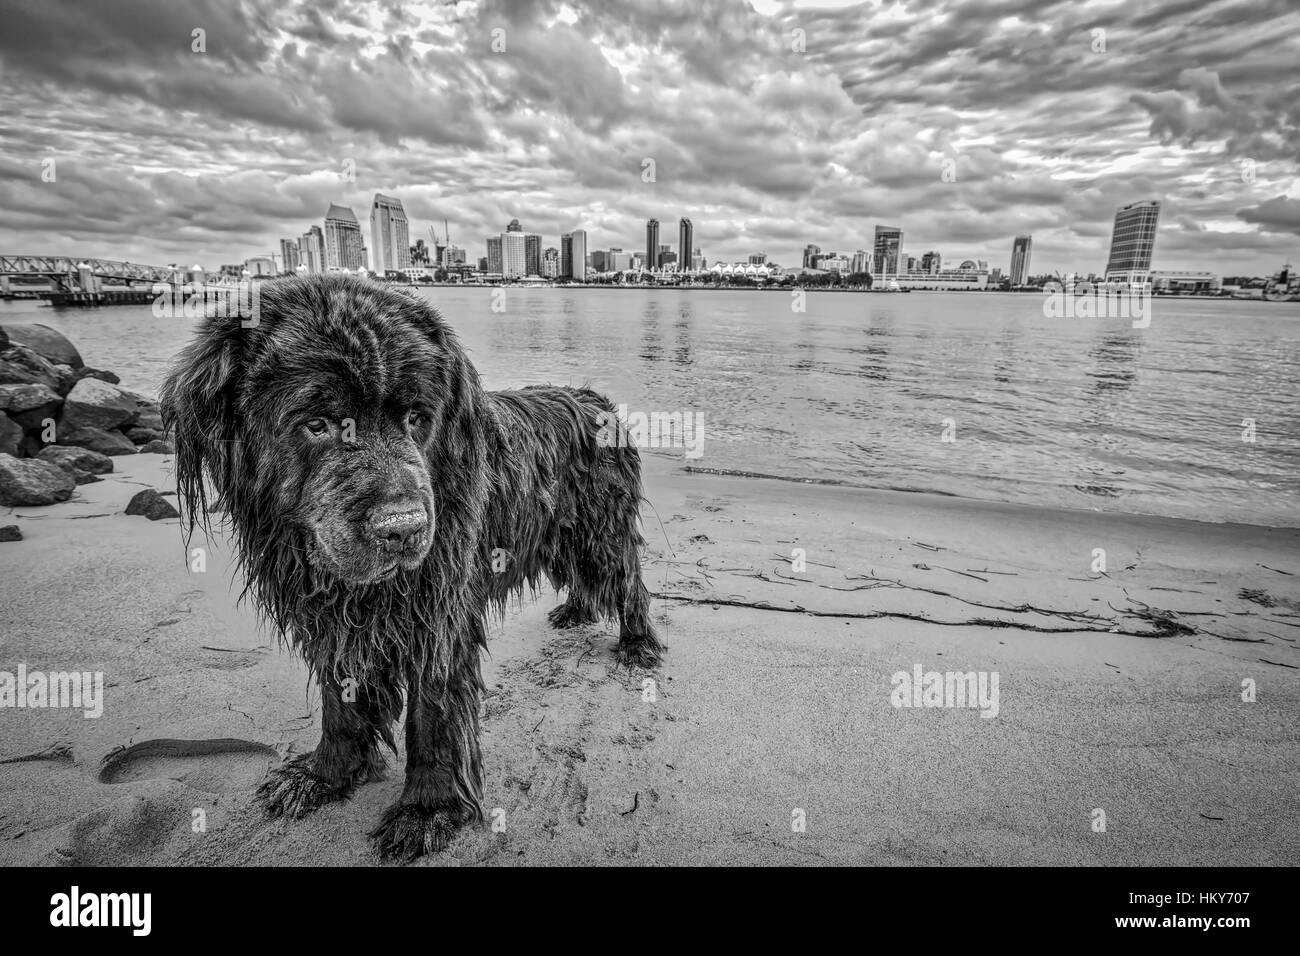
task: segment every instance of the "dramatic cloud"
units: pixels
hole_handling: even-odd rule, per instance
[[[402,198],[416,239],[448,220],[454,241],[483,256],[484,238],[515,218],[556,246],[560,231],[587,228],[590,248],[641,248],[646,217],[661,219],[661,241],[676,244],[676,220],[688,215],[707,259],[732,260],[762,250],[781,265],[797,263],[805,242],[846,253],[869,246],[877,222],[903,227],[906,251],[1007,263],[1014,234],[1034,233],[1034,271],[1101,269],[1115,206],[1150,197],[1164,201],[1155,265],[1232,274],[1274,272],[1293,252],[1300,225],[1300,11],[1291,0],[940,0],[807,6],[758,0],[631,0],[417,3],[273,0],[0,0],[0,210],[0,250],[218,264],[276,250],[279,238],[300,235],[334,201],[352,205],[363,222],[375,191]]]

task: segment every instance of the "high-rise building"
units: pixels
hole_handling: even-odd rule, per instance
[[[325,272],[324,234],[320,226],[312,225],[298,241],[299,249],[299,264],[307,266],[306,271],[313,274]]]
[[[462,266],[466,264],[466,254],[464,249],[454,244],[437,247],[441,250],[439,258],[439,264],[444,268],[450,268],[458,266]]]
[[[692,219],[682,217],[679,224],[679,235],[678,252],[675,261],[679,263],[689,264],[692,251],[694,247],[693,243],[694,235]]]
[[[518,219],[513,219],[507,224],[506,232],[522,232],[522,228]]]
[[[922,255],[920,262],[920,272],[931,275],[938,274],[942,269],[942,259],[939,251],[929,251]]]
[[[527,275],[541,275],[541,265],[542,250],[541,241],[541,236],[536,234],[525,234],[525,270]]]
[[[748,263],[754,265],[763,265],[766,263],[767,257],[766,253],[756,253],[748,255]]]
[[[821,252],[821,248],[813,244],[809,244],[804,247],[803,256],[803,268],[816,268],[814,260]]]
[[[1114,274],[1121,275],[1132,280],[1134,273],[1144,274],[1150,271],[1160,208],[1160,201],[1148,200],[1133,203],[1119,208],[1116,212],[1109,255],[1105,272],[1107,280]]]
[[[502,276],[507,279],[518,278],[526,275],[526,244],[524,235],[519,229],[503,233],[500,238],[501,248]]]
[[[870,272],[870,254],[865,250],[860,249],[856,250],[850,261],[850,273],[866,273]]]
[[[359,223],[351,208],[337,204],[330,204],[326,214],[324,224],[324,270],[344,269],[354,271],[364,266],[362,234]]]
[[[644,267],[650,270],[657,268],[659,248],[659,221],[655,219],[649,219],[646,226],[646,253]]]
[[[693,252],[690,264],[691,271],[696,272],[703,272],[706,266],[706,262],[700,249],[696,248]]]
[[[1013,287],[1024,285],[1029,273],[1032,243],[1032,235],[1022,235],[1014,237],[1010,268],[1010,282]]]
[[[901,246],[903,239],[903,231],[897,227],[876,225],[875,229],[874,250],[874,261],[873,272],[878,275],[897,275],[899,266]]]
[[[487,238],[487,243],[486,272],[500,274],[502,271],[502,240],[500,235]]]
[[[560,274],[560,254],[558,249],[554,247],[548,247],[542,252],[541,275],[548,278],[557,278]]]
[[[299,251],[297,241],[290,239],[280,239],[281,261],[281,273],[295,273],[299,262]]]
[[[370,251],[371,267],[379,276],[391,271],[401,271],[411,268],[409,225],[401,201],[395,198],[376,193],[372,205],[370,220],[371,238]]]
[[[585,230],[575,230],[561,235],[561,250],[560,254],[561,262],[560,275],[584,282],[586,278],[587,248],[587,236]]]

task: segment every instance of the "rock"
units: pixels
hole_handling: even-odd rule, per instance
[[[165,433],[158,429],[150,428],[137,425],[126,429],[125,434],[135,445],[142,445],[155,440],[161,440],[165,438]]]
[[[0,527],[0,542],[14,542],[24,540],[19,526],[14,525]]]
[[[77,370],[84,366],[84,362],[76,349],[69,340],[57,331],[45,325],[35,324],[5,323],[4,328],[11,343],[21,344],[29,348],[53,364],[65,364]]]
[[[0,352],[0,384],[41,384],[57,391],[61,380],[57,367],[27,347],[15,345]]]
[[[140,454],[155,454],[172,455],[176,453],[172,443],[159,439],[150,441],[138,449]]]
[[[80,369],[74,370],[75,382],[85,378],[93,378],[114,385],[120,384],[120,379],[115,373],[86,366]]]
[[[53,365],[53,367],[58,379],[56,387],[56,391],[62,396],[66,397],[67,394],[75,384],[78,379],[77,371],[73,370],[69,365]]]
[[[45,443],[40,438],[37,434],[29,433],[24,435],[19,452],[15,457],[24,458],[36,458]]]
[[[8,335],[3,326],[0,326],[0,350],[6,349],[10,346],[10,341]]]
[[[71,473],[73,476],[75,484],[79,486],[84,484],[97,483],[103,480],[96,474],[78,469],[73,469]]]
[[[83,471],[92,474],[104,474],[113,472],[113,462],[109,456],[87,448],[59,445],[50,445],[41,450],[36,459],[57,465],[75,476],[76,471]]]
[[[48,505],[67,500],[71,495],[75,487],[74,479],[60,468],[47,462],[31,459],[21,460],[9,455],[0,454],[0,504],[11,507]]]
[[[67,428],[61,425],[57,432],[58,444],[90,449],[104,455],[119,455],[134,454],[138,451],[134,445],[122,432],[92,428]]]
[[[162,422],[159,403],[155,400],[147,396],[125,389],[120,390],[135,401],[137,414],[133,424],[159,431],[164,431]]]
[[[24,436],[23,429],[9,418],[5,412],[0,412],[0,453],[6,454],[16,457],[20,457],[20,450]]]
[[[0,411],[5,411],[10,418],[26,431],[42,428],[45,420],[54,418],[64,400],[52,389],[39,384],[0,384]]]
[[[134,495],[126,507],[125,514],[130,515],[142,515],[153,521],[180,517],[177,511],[158,491],[151,489],[147,489]]]
[[[82,378],[69,392],[64,403],[62,425],[74,428],[94,428],[107,430],[136,423],[137,407],[135,400],[114,385],[94,378]]]

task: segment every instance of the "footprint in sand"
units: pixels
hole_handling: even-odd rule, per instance
[[[241,790],[250,791],[280,759],[280,754],[271,746],[258,742],[235,738],[188,740],[159,738],[117,748],[104,757],[97,778],[104,784],[119,784],[151,779],[168,779],[178,781],[193,789],[215,794]]]

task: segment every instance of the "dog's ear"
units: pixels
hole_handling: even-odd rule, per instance
[[[219,497],[224,497],[240,454],[241,428],[237,411],[237,396],[242,373],[243,334],[238,322],[227,318],[209,317],[203,321],[195,340],[180,353],[162,388],[161,406],[164,428],[171,433],[175,449],[175,465],[181,510],[190,530],[197,523],[208,528],[205,473]]]

